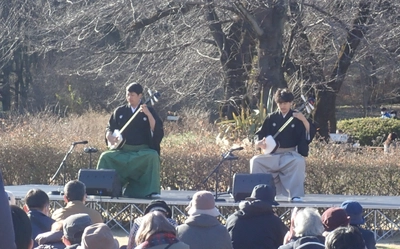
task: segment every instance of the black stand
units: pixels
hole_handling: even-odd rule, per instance
[[[59,167],[56,172],[53,176],[50,181],[51,182],[56,178],[59,173],[62,168],[63,170],[63,185],[61,186],[65,186],[65,170],[66,166],[65,165],[66,160],[68,157],[72,152],[76,144],[77,143],[73,143],[70,148],[69,150],[64,157]],[[51,191],[50,194],[53,195],[62,195],[64,194],[60,191]]]
[[[89,169],[93,168],[92,167],[92,153],[95,153],[99,151],[95,148],[91,147],[86,147],[85,149],[84,147],[84,152],[87,153],[89,153]]]
[[[228,192],[218,194],[219,180],[219,168],[222,164],[224,161],[229,160],[229,161],[236,160],[239,158],[235,156],[232,153],[232,151],[225,152],[227,153],[222,154],[222,159],[209,175],[203,180],[203,184],[205,184],[211,176],[211,175],[215,173],[215,201],[225,201],[225,199],[218,199],[218,196],[224,194],[230,193],[232,188],[232,179],[231,181],[232,175],[232,164],[230,161],[229,172],[229,183]]]

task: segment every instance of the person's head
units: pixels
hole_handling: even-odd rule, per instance
[[[385,114],[387,111],[388,110],[384,107],[382,107],[381,110],[381,114]]]
[[[27,192],[27,193],[24,199],[25,202],[24,209],[27,213],[30,210],[37,210],[41,212],[46,215],[49,215],[50,212],[49,207],[50,201],[48,196],[43,190],[39,189],[32,189]]]
[[[145,209],[144,214],[148,214],[150,212],[156,211],[160,211],[164,213],[164,214],[167,218],[171,218],[172,216],[172,212],[168,205],[167,205],[165,201],[161,200],[152,200]]]
[[[278,89],[275,94],[274,97],[274,99],[277,104],[280,111],[284,114],[285,114],[291,109],[292,103],[294,99],[294,95],[286,88],[282,89]]]
[[[136,236],[135,240],[137,245],[138,245],[149,239],[150,236],[157,233],[169,233],[175,235],[176,235],[176,231],[174,226],[170,224],[163,213],[159,211],[155,211],[149,213],[145,215],[137,233]]]
[[[275,201],[276,191],[276,189],[274,185],[260,184],[258,185],[256,185],[253,189],[250,197],[244,198],[248,201],[258,201],[265,202],[271,205],[279,205],[279,203]]]
[[[136,83],[132,83],[126,87],[126,98],[129,104],[133,107],[137,107],[140,103],[143,93],[143,88],[140,84]]]
[[[325,240],[325,248],[328,249],[366,249],[363,237],[361,233],[358,229],[357,227],[349,226],[345,227],[340,227],[328,234]]]
[[[119,245],[118,241],[114,239],[113,235],[110,228],[105,224],[103,223],[96,223],[94,224],[89,226],[85,228],[85,229],[82,236],[82,240],[80,246],[76,247],[79,249],[118,249]]]
[[[326,232],[330,232],[339,227],[344,227],[349,225],[349,221],[350,219],[347,214],[345,210],[339,207],[332,207],[328,209],[323,213],[321,219]]]
[[[84,183],[78,180],[72,180],[67,183],[64,188],[64,200],[65,202],[76,201],[85,201],[86,195],[86,187]]]
[[[86,227],[90,226],[92,224],[92,220],[88,214],[78,213],[80,214],[75,214],[68,217],[63,221],[63,233],[62,242],[67,246],[77,244],[79,244],[81,241],[83,233]]]
[[[24,210],[17,206],[13,205],[10,206],[14,230],[15,237],[15,241],[17,248],[18,249],[29,249],[33,248],[32,231],[31,223],[29,218],[25,212]]]
[[[189,205],[186,209],[189,215],[193,216],[197,215],[204,214],[216,217],[220,215],[220,213],[216,207],[215,206],[215,202],[214,197],[212,193],[208,191],[198,191],[193,195],[192,199],[189,204]]]
[[[364,224],[365,222],[363,215],[363,208],[359,202],[350,200],[346,200],[348,201],[344,201],[341,205],[341,209],[342,207],[346,212],[350,219],[349,223],[352,225],[357,225]]]
[[[311,236],[321,236],[324,231],[324,227],[321,220],[321,217],[316,209],[312,208],[305,208],[303,209],[298,211],[294,220],[294,230],[296,237]]]

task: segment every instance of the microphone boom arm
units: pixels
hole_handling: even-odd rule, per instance
[[[64,157],[59,167],[56,172],[50,180],[50,183],[56,178],[59,173],[62,168],[63,170],[63,186],[65,186],[65,164],[66,160],[68,157],[72,152],[76,144],[74,143],[72,143],[69,150]]]

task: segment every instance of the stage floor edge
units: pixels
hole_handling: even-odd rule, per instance
[[[317,194],[306,194],[303,198],[303,202],[289,202],[287,197],[281,196],[277,196],[277,201],[281,204],[277,207],[306,207],[325,208],[335,206],[340,206],[343,201],[350,200],[358,201],[365,209],[400,209],[400,196],[376,196],[354,195],[339,195]],[[187,205],[193,195],[197,191],[181,190],[161,190],[161,199],[172,205]],[[5,186],[6,190],[11,191],[18,200],[23,200],[28,190],[38,188],[48,193],[52,191],[59,191],[63,189],[63,186],[47,185],[16,185],[14,186]],[[86,201],[105,202],[143,204],[149,203],[152,199],[127,198],[123,197],[113,198],[106,196],[95,196],[89,195]],[[236,206],[239,204],[234,201],[232,194],[223,194],[218,195],[218,199],[222,199],[222,201],[217,201],[216,206]],[[63,197],[58,195],[49,195],[50,200],[63,200]]]

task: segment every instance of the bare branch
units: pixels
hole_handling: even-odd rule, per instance
[[[310,7],[325,15],[330,18],[331,18],[335,21],[340,24],[340,26],[348,32],[350,31],[346,24],[342,22],[339,18],[335,16],[330,13],[329,13],[324,10],[313,4],[305,3],[302,4],[305,6]]]
[[[194,2],[188,2],[183,4],[179,3],[177,7],[171,7],[163,10],[159,10],[159,11],[148,18],[142,19],[136,22],[129,27],[126,31],[129,32],[131,31],[140,29],[152,24],[156,22],[165,17],[173,15],[180,13],[184,14],[191,10],[193,7],[198,6],[202,6],[206,5],[204,3]],[[174,4],[173,1],[170,5]]]
[[[131,52],[127,51],[106,51],[96,52],[96,54],[108,53],[125,54],[137,54],[135,55],[150,54],[159,53],[175,49],[180,48],[184,48],[189,46],[193,44],[194,43],[188,42],[190,43],[181,44],[169,47],[159,49],[155,50],[151,50],[135,51]]]
[[[259,25],[256,20],[251,14],[242,4],[243,3],[235,2],[234,4],[239,10],[246,18],[251,24],[254,30],[257,34],[258,36],[262,36],[264,35],[264,31]]]

